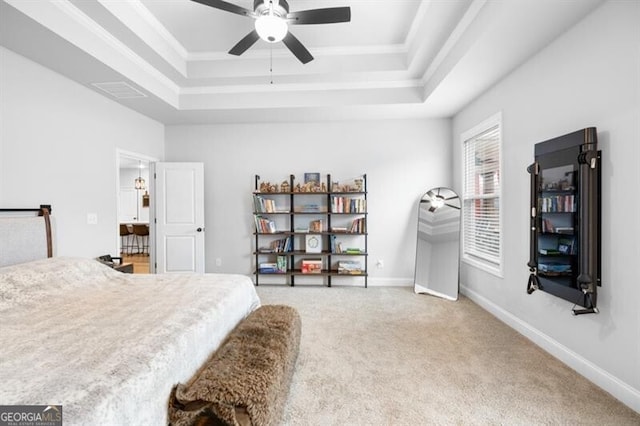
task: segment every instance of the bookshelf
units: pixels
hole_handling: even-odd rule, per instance
[[[601,286],[600,273],[601,268],[600,247],[600,173],[601,153],[597,147],[597,133],[595,128],[587,128],[572,133],[535,144],[535,162],[527,168],[531,175],[530,258],[528,263],[530,275],[526,290],[530,294],[537,290],[552,294],[575,304],[573,314],[597,313],[597,287]]]
[[[306,284],[318,284],[328,286],[345,279],[361,279],[366,289],[368,282],[367,179],[366,174],[336,182],[329,173],[324,177],[316,173],[308,173],[298,179],[293,175],[279,183],[264,182],[259,175],[255,175],[255,186],[253,194],[253,215],[255,226],[255,242],[253,255],[255,264],[254,281],[257,286],[261,283],[295,285],[296,281]]]

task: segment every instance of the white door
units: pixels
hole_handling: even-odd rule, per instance
[[[177,163],[159,162],[154,164],[155,170],[155,218],[155,263],[157,273],[191,272],[204,273],[204,224],[204,188],[203,163]]]

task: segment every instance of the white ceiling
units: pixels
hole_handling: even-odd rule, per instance
[[[0,0],[0,44],[111,98],[92,84],[123,82],[147,96],[113,100],[167,124],[433,117],[449,117],[580,20],[604,0],[288,0],[291,11],[343,6],[351,6],[351,23],[290,26],[290,30],[307,48],[316,59],[303,66],[281,43],[271,45],[260,40],[239,58],[225,53],[253,29],[253,20],[187,0],[68,0],[46,1]],[[253,0],[228,0],[237,5],[252,10]]]

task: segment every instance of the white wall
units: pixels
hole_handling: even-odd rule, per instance
[[[430,187],[451,185],[450,120],[391,120],[387,121],[218,125],[198,126],[169,126],[166,130],[166,161],[203,161],[205,171],[206,247],[206,270],[247,274],[252,272],[253,228],[251,193],[254,189],[254,174],[272,182],[282,182],[292,173],[302,180],[304,172],[328,173],[338,180],[366,173],[368,178],[368,211],[370,284],[410,284],[413,279],[417,222],[417,201]],[[384,269],[375,269],[377,259],[384,260]],[[222,267],[215,267],[215,258],[222,258]]]
[[[0,207],[38,207],[41,203],[52,204],[56,235],[56,254],[88,257],[117,252],[118,233],[117,222],[116,148],[120,148],[154,157],[162,158],[164,153],[164,125],[130,110],[58,74],[4,48],[0,49]],[[87,225],[87,213],[98,213],[98,225]]]
[[[637,263],[640,258],[638,214],[640,207],[639,195],[640,127],[640,2],[612,1],[605,4],[457,115],[453,121],[455,188],[461,188],[461,133],[498,111],[503,112],[504,257],[505,261],[504,278],[499,278],[463,264],[461,278],[466,293],[634,409],[640,412],[640,290]],[[600,147],[603,151],[602,210],[602,287],[597,290],[600,314],[572,317],[570,303],[540,291],[527,295],[525,290],[528,274],[529,176],[525,168],[532,163],[535,143],[589,126],[597,126]]]

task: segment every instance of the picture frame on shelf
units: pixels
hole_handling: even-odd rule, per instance
[[[312,234],[307,234],[309,235],[305,235],[305,251],[308,253],[321,253],[323,248],[323,240],[321,236]]]
[[[307,184],[312,184],[316,186],[320,186],[320,173],[316,172],[306,172],[308,173],[304,173],[304,183]]]

